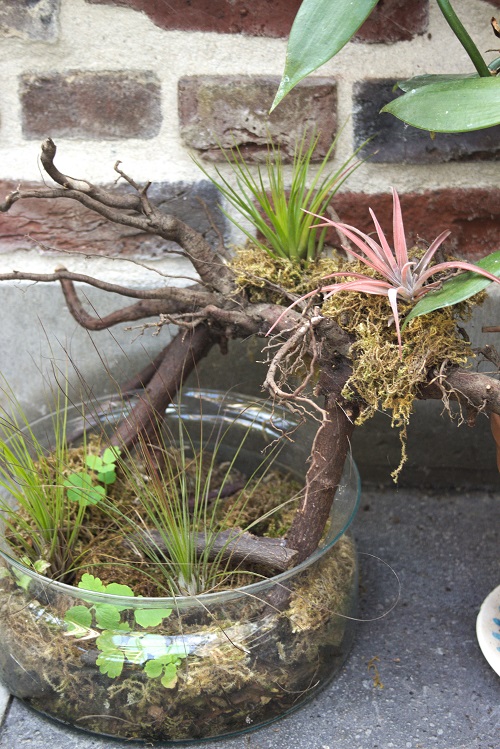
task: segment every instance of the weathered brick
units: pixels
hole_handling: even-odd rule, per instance
[[[112,224],[74,201],[66,199],[48,200],[33,199],[20,202],[14,205],[8,213],[0,213],[0,253],[14,250],[41,246],[41,249],[72,251],[113,256],[132,256],[136,258],[155,258],[163,256],[166,249],[179,248],[175,244],[149,234],[139,233],[134,229]],[[226,221],[219,208],[220,194],[210,182],[204,180],[194,183],[161,183],[151,185],[147,193],[151,201],[166,213],[171,213],[202,233],[212,245],[220,239],[214,227],[223,235],[226,230]],[[18,187],[19,183],[11,182],[0,182],[0,195],[6,195]],[[43,185],[22,183],[20,188],[39,187]]]
[[[379,2],[367,21],[362,26],[354,38],[354,41],[370,43],[392,43],[400,41],[407,41],[426,32],[428,28],[429,15],[428,0],[384,0],[379,0]]]
[[[325,154],[336,133],[336,123],[337,91],[334,79],[311,77],[299,84],[270,116],[269,110],[279,83],[279,78],[259,76],[193,76],[181,78],[179,82],[179,113],[182,138],[187,145],[201,152],[205,158],[212,160],[224,160],[218,145],[228,148],[237,144],[247,160],[256,162],[265,160],[270,136],[280,146],[285,161],[290,161],[295,144],[305,132],[316,132],[321,136],[315,153],[318,160]]]
[[[31,139],[39,139],[47,136],[92,139],[152,138],[159,132],[161,121],[161,86],[156,74],[146,71],[104,72],[71,71],[63,74],[22,75],[20,82],[20,96],[22,107],[22,123],[24,137]]]
[[[424,164],[454,161],[495,160],[500,159],[500,126],[467,133],[450,134],[437,132],[432,139],[428,132],[407,125],[389,113],[380,113],[380,108],[403,92],[393,91],[395,80],[368,80],[355,84],[353,107],[354,137],[355,147],[359,146],[368,138],[374,137],[364,152],[372,154],[371,161],[382,163]]]
[[[400,194],[406,236],[410,246],[420,238],[429,243],[443,231],[450,230],[451,234],[444,246],[447,252],[466,257],[478,258],[498,249],[498,240],[500,221],[500,189],[457,189],[451,188],[417,193]],[[354,193],[338,193],[334,199],[333,204],[342,221],[355,226],[366,233],[375,231],[368,209],[372,208],[382,227],[392,238],[392,196],[389,192],[372,194]],[[332,234],[331,238],[334,244],[338,242],[338,238]]]
[[[129,7],[147,14],[155,24],[165,29],[171,29],[193,31],[212,31],[222,33],[242,33],[250,35],[273,37],[287,37],[302,0],[171,0],[167,3],[156,0],[86,0],[87,3],[114,5]],[[428,0],[379,0],[377,7],[355,37],[355,41],[374,43],[380,42],[389,43],[410,40],[416,35],[425,33],[428,26]]]
[[[109,4],[129,7],[147,14],[155,24],[164,29],[195,31],[204,31],[224,33],[243,33],[249,35],[271,37],[284,37],[288,35],[294,19],[302,0],[169,0],[165,2],[158,0],[85,0],[94,4]]]
[[[58,23],[60,0],[0,0],[0,36],[13,37],[35,41],[50,42],[55,40],[58,35]]]

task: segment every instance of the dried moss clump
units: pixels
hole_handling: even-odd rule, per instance
[[[406,459],[405,446],[406,429],[419,388],[428,382],[429,373],[435,372],[438,376],[443,367],[464,366],[472,353],[470,343],[463,337],[457,322],[469,318],[473,306],[482,301],[483,293],[454,306],[438,310],[429,314],[414,318],[402,332],[403,353],[400,358],[397,336],[391,308],[387,297],[371,295],[355,292],[341,292],[329,298],[323,305],[323,314],[332,318],[355,339],[351,347],[353,372],[342,394],[349,399],[360,397],[364,405],[357,423],[361,423],[380,409],[391,411],[393,425],[401,430],[402,452],[401,463],[392,476],[396,479]],[[410,311],[412,305],[398,302],[401,319]],[[354,271],[366,273],[366,269],[357,264]]]
[[[335,545],[333,553],[319,564],[313,566],[302,576],[300,585],[294,592],[290,601],[290,605],[286,613],[293,632],[316,630],[325,625],[336,613],[342,618],[349,614],[350,598],[349,592],[352,588],[352,579],[356,571],[356,555],[353,540],[348,536],[343,536]]]
[[[387,297],[344,291],[335,294],[322,304],[322,313],[336,321],[340,327],[354,337],[351,349],[353,373],[343,392],[344,398],[361,400],[363,406],[357,423],[361,423],[380,409],[392,412],[392,425],[400,430],[402,449],[401,463],[393,474],[395,480],[406,459],[405,445],[406,429],[419,388],[428,381],[429,373],[439,374],[443,368],[465,365],[472,352],[469,343],[463,336],[456,321],[468,319],[473,307],[483,300],[484,292],[456,305],[413,319],[402,333],[403,354],[401,359],[392,310]],[[365,275],[378,276],[361,262],[348,262],[339,255],[322,259],[307,267],[284,260],[272,258],[259,249],[250,247],[239,252],[232,263],[239,285],[249,290],[252,301],[270,301],[285,305],[291,303],[289,294],[300,295],[321,287],[328,275],[347,270]],[[401,319],[410,311],[412,305],[398,302]],[[416,259],[424,251],[417,247],[412,252]],[[320,304],[319,294],[314,303]]]
[[[236,275],[236,282],[239,287],[247,289],[252,303],[265,302],[270,302],[278,304],[288,304],[292,300],[287,296],[287,292],[297,295],[301,295],[313,290],[319,286],[323,277],[331,272],[332,260],[325,257],[317,259],[314,263],[303,261],[297,261],[293,262],[287,259],[273,258],[261,249],[248,243],[246,247],[238,250],[231,262],[231,266]]]

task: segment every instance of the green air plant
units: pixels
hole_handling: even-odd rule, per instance
[[[390,113],[412,126],[433,132],[468,132],[493,126],[500,123],[500,57],[487,64],[448,0],[436,0],[438,7],[453,33],[468,55],[475,72],[429,75],[419,75],[397,84],[404,94],[390,102],[381,111]],[[276,106],[298,82],[336,55],[356,33],[378,4],[377,0],[303,0],[291,30],[286,56],[285,69],[272,108]]]
[[[155,582],[170,595],[194,595],[216,589],[221,583],[226,583],[232,575],[247,571],[235,564],[229,545],[267,517],[283,508],[282,503],[246,524],[246,509],[255,492],[273,465],[282,445],[273,445],[248,477],[236,468],[256,417],[249,416],[248,427],[234,446],[231,436],[232,422],[217,425],[201,423],[197,435],[188,430],[179,412],[177,435],[173,433],[164,425],[157,424],[152,442],[141,435],[132,453],[124,448],[118,460],[120,470],[134,493],[136,515],[125,514],[118,508],[109,507],[109,512],[122,532],[157,569],[158,577]],[[230,515],[230,525],[233,531],[224,536],[226,512]],[[238,496],[238,503],[230,502],[227,511],[223,499]]]
[[[53,443],[50,450],[43,446],[35,433],[35,426],[30,424],[20,405],[9,390],[8,394],[14,410],[13,416],[2,409],[0,417],[0,428],[3,434],[0,444],[0,509],[10,546],[27,562],[37,570],[42,563],[46,576],[63,580],[74,564],[73,552],[84,520],[85,502],[73,503],[67,501],[66,479],[70,462],[66,434],[68,401],[65,395],[56,396],[55,411],[52,419]]]
[[[257,166],[255,176],[237,147],[222,152],[236,180],[236,188],[216,169],[218,179],[214,178],[199,164],[198,165],[232,206],[257,230],[257,238],[228,212],[224,214],[249,238],[252,243],[273,257],[287,259],[293,262],[316,260],[322,250],[326,231],[319,231],[313,227],[313,217],[305,213],[304,209],[314,213],[324,212],[331,201],[332,197],[347,178],[362,163],[355,158],[358,150],[334,172],[328,170],[328,162],[332,157],[338,138],[333,142],[314,173],[312,164],[318,144],[318,137],[312,137],[307,143],[305,135],[294,151],[290,182],[288,187],[283,157],[279,148],[270,141],[265,168]]]
[[[369,208],[380,244],[371,237],[352,226],[317,216],[324,222],[317,226],[333,226],[355,245],[363,254],[356,253],[350,246],[347,251],[369,270],[369,275],[347,269],[327,275],[324,280],[343,279],[334,283],[326,283],[295,301],[288,309],[307,298],[322,293],[324,300],[339,292],[352,291],[388,297],[398,338],[400,357],[403,353],[398,305],[398,300],[415,303],[434,290],[442,288],[442,301],[433,305],[434,310],[453,304],[454,296],[447,293],[446,275],[451,271],[469,271],[472,275],[461,287],[461,297],[454,300],[461,301],[480,291],[475,281],[478,277],[486,284],[493,281],[500,284],[500,279],[484,267],[459,260],[431,264],[437,250],[449,235],[449,231],[442,232],[431,244],[421,257],[414,257],[408,252],[400,203],[397,192],[393,188],[393,231],[394,251],[391,247],[373,211]],[[456,280],[451,278],[448,282],[456,286]],[[441,278],[431,281],[433,277],[440,274]]]

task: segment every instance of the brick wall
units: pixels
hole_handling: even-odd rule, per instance
[[[414,73],[464,71],[470,65],[433,4],[425,0],[381,0],[374,14],[337,58],[300,85],[270,117],[268,111],[283,65],[286,39],[300,0],[141,0],[0,0],[0,69],[4,83],[0,96],[0,183],[3,193],[19,182],[40,183],[37,156],[40,141],[48,135],[57,140],[61,165],[70,173],[108,184],[114,179],[112,164],[119,158],[136,179],[154,181],[158,195],[168,207],[182,210],[205,233],[211,232],[207,211],[200,209],[200,194],[222,231],[225,223],[217,213],[217,196],[198,171],[189,154],[222,165],[218,145],[238,144],[250,162],[263,161],[269,132],[289,159],[295,142],[306,129],[320,131],[320,157],[344,124],[335,158],[337,164],[368,138],[373,138],[363,152],[370,160],[346,184],[335,205],[341,216],[368,229],[368,205],[377,211],[383,224],[390,222],[389,188],[394,184],[402,195],[410,236],[431,239],[442,229],[452,229],[451,248],[458,254],[478,256],[495,248],[500,207],[496,162],[500,154],[500,127],[465,135],[437,135],[435,139],[378,111],[393,94],[394,81]],[[83,210],[64,204],[51,206],[33,201],[0,218],[0,266],[11,263],[13,252],[29,247],[42,257],[44,248],[142,256],[161,261],[161,246],[153,240],[108,227]],[[481,50],[494,46],[488,22],[499,1],[456,0],[456,10],[472,27]]]

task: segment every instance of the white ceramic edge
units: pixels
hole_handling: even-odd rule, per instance
[[[0,725],[3,721],[5,713],[6,714],[9,703],[10,698],[10,694],[6,687],[0,682]]]
[[[479,645],[485,658],[493,670],[500,676],[500,639],[495,638],[492,633],[496,629],[500,635],[500,627],[493,622],[494,617],[500,620],[500,586],[498,586],[488,595],[481,606],[476,623],[476,632]]]

